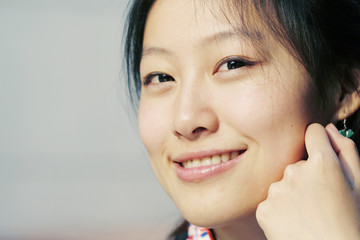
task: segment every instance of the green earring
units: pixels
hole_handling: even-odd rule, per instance
[[[354,134],[353,130],[351,129],[347,129],[346,122],[347,118],[346,120],[346,111],[345,113],[345,117],[343,121],[344,129],[340,130],[339,133],[348,138],[351,138]]]

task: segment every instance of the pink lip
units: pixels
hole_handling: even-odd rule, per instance
[[[243,151],[239,156],[234,159],[230,160],[226,162],[222,162],[218,164],[193,168],[189,168],[187,169],[183,167],[180,163],[186,161],[190,159],[196,159],[194,158],[200,159],[207,156],[211,156],[228,152],[232,151],[225,151],[227,152],[222,151],[214,154],[209,154],[209,151],[205,156],[205,152],[201,152],[196,154],[190,154],[186,156],[188,154],[183,155],[179,158],[177,158],[174,162],[176,173],[181,180],[189,182],[200,181],[207,179],[213,176],[230,169],[236,165],[246,151]],[[242,150],[237,150],[240,151]]]

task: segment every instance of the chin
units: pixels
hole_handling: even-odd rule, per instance
[[[227,226],[240,221],[245,220],[250,217],[254,217],[255,213],[258,203],[238,204],[239,203],[227,204],[225,200],[223,204],[219,203],[215,204],[214,202],[210,203],[203,203],[200,208],[199,206],[194,204],[192,207],[184,207],[180,206],[179,209],[185,219],[189,222],[195,225],[200,227],[211,228],[215,228]]]

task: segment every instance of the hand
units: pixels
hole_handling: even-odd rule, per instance
[[[257,220],[268,240],[328,240],[332,239],[341,240],[360,240],[360,234],[360,168],[359,157],[354,141],[341,136],[333,124],[329,124],[326,129],[319,124],[312,124],[306,129],[305,141],[306,148],[309,156],[307,161],[300,161],[285,168],[283,180],[270,185],[267,199],[259,204],[256,213]]]

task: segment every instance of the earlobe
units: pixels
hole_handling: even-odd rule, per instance
[[[334,120],[336,121],[339,121],[345,119],[345,118],[350,116],[357,111],[360,107],[360,92],[359,90],[351,93],[346,94],[339,104],[338,108],[334,116]]]
[[[343,97],[339,100],[337,108],[337,110],[335,113],[333,118],[334,122],[336,122],[344,119],[347,117],[349,117],[357,111],[360,107],[360,69],[354,69],[353,72],[353,76],[357,81],[357,89],[350,92],[343,93]]]

